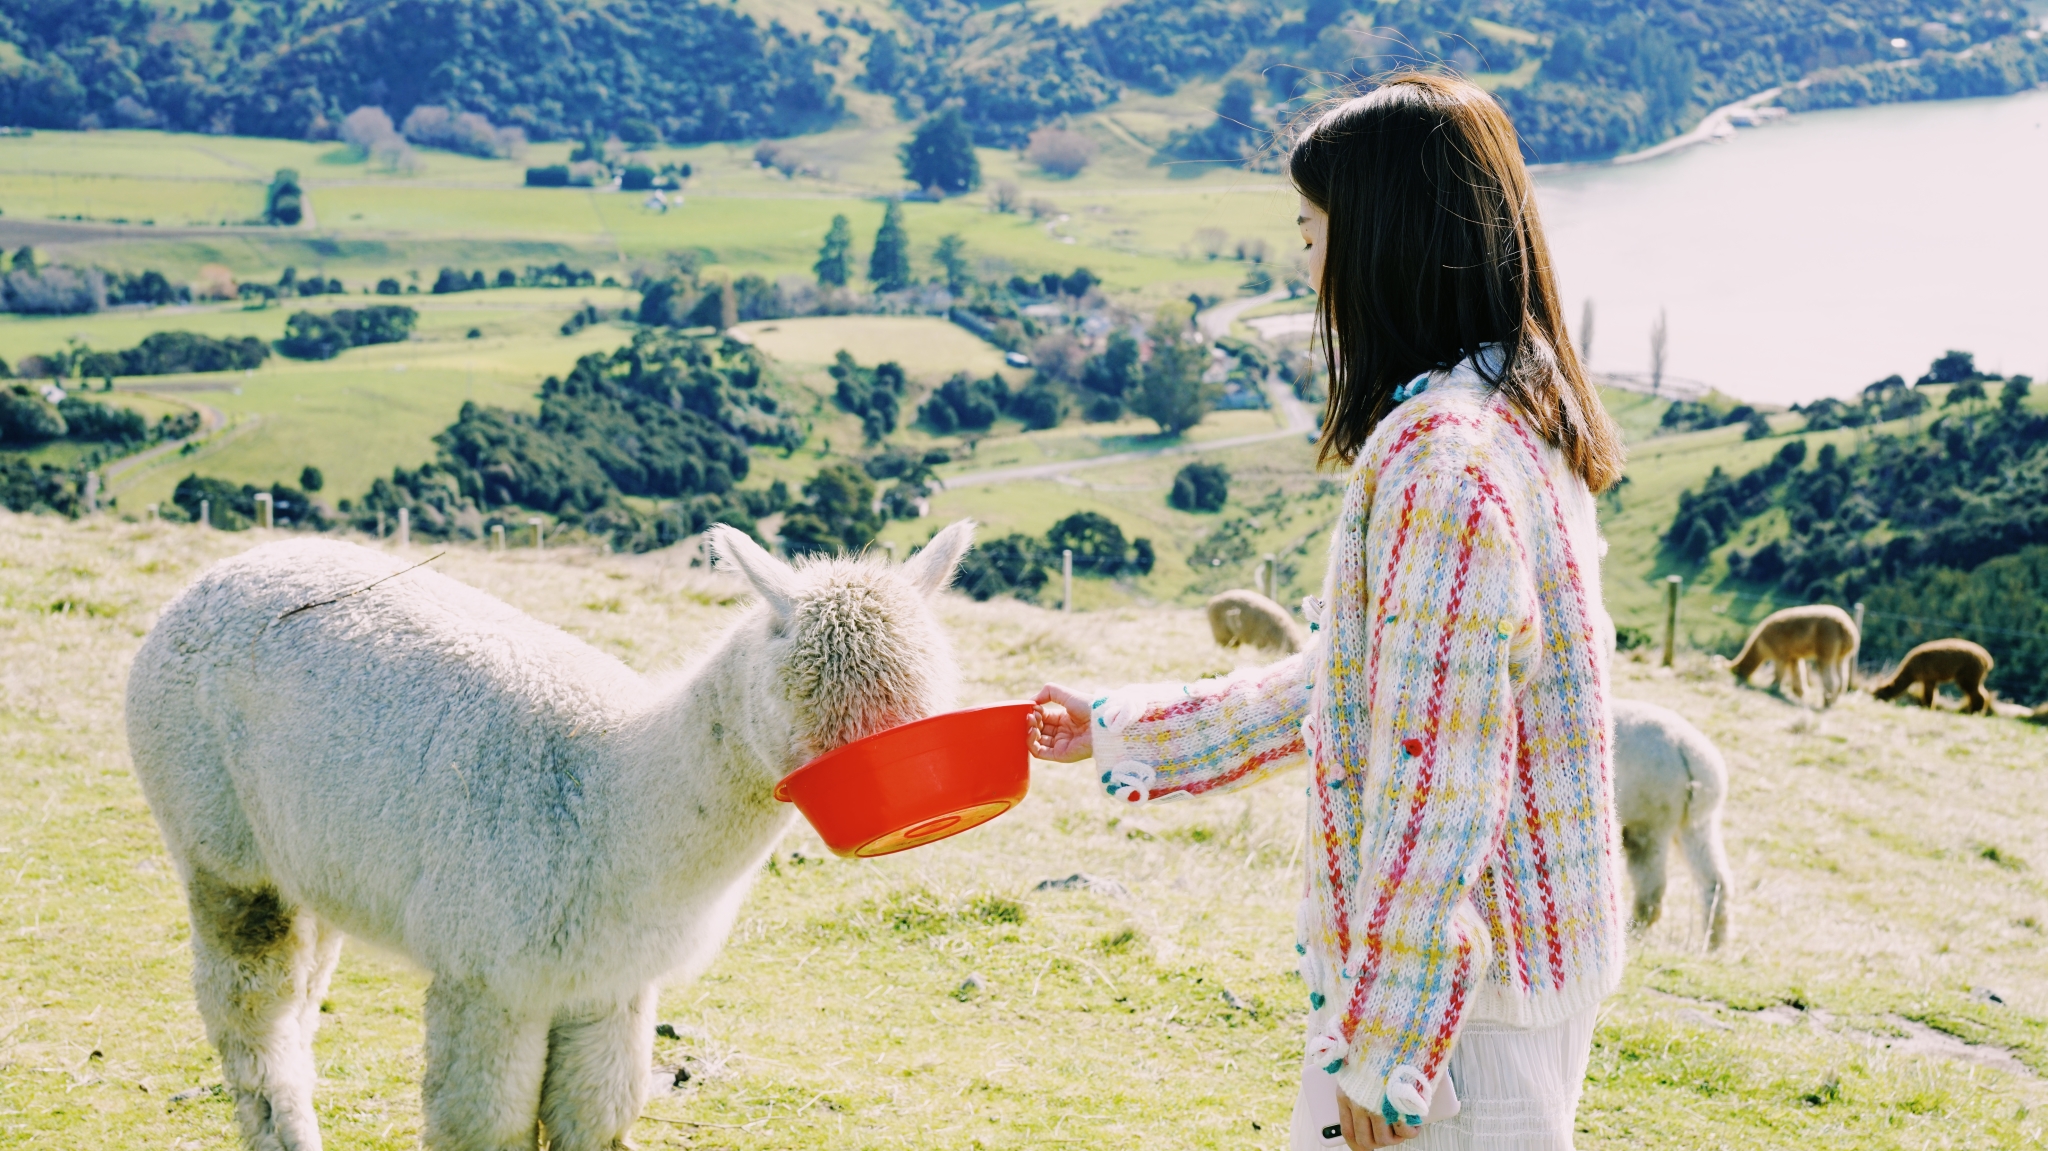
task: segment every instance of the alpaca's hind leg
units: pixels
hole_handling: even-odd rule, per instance
[[[1725,941],[1728,930],[1731,885],[1718,811],[1706,817],[1687,822],[1679,829],[1679,841],[1700,894],[1709,950],[1718,949]]]
[[[244,1145],[254,1151],[318,1151],[321,1145],[312,1100],[315,1076],[311,1045],[312,1029],[306,1015],[307,993],[321,963],[319,929],[313,918],[287,905],[273,887],[231,885],[203,872],[193,873],[188,893],[193,924],[194,982],[198,1005],[209,1035],[221,1055],[223,1078],[233,1097]],[[317,998],[310,1009],[317,1015]]]
[[[1924,708],[1933,709],[1934,701],[1938,692],[1938,685],[1935,680],[1930,678],[1920,681],[1921,699]]]
[[[593,1151],[625,1146],[625,1138],[646,1100],[650,1076],[656,994],[650,986],[628,1001],[577,1005],[565,1008],[555,1018],[549,1036],[548,1063],[540,1113],[551,1151]]]
[[[426,1045],[422,1091],[424,1128],[422,1142],[429,1151],[531,1151],[538,1146],[538,1106],[546,1056],[548,1015],[524,1010],[476,982],[437,977],[428,988],[425,1005]]]
[[[1666,881],[1666,855],[1669,838],[1669,826],[1656,827],[1623,827],[1623,842],[1634,894],[1634,908],[1631,926],[1635,932],[1645,931],[1655,924],[1660,916]]]
[[[1975,714],[1990,711],[1988,699],[1982,690],[1982,675],[1971,668],[1959,675],[1956,682],[1966,699],[1965,712]]]
[[[1842,692],[1841,664],[1833,661],[1816,661],[1816,668],[1822,692],[1822,705],[1823,709],[1832,707]]]

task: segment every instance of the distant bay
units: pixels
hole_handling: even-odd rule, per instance
[[[1634,165],[1566,168],[1540,172],[1536,183],[1572,330],[1578,333],[1585,299],[1595,301],[1592,364],[1603,371],[1647,371],[1651,329],[1661,307],[1668,313],[1667,373],[1703,381],[1742,399],[1785,403],[1846,394],[1896,371],[1911,380],[1948,347],[1972,351],[1983,369],[2048,378],[2048,89],[2008,97],[1894,105],[1800,114],[1725,140]]]

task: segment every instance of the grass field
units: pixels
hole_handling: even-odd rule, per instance
[[[634,1133],[642,1145],[769,1151],[819,1144],[852,1148],[1283,1148],[1303,1009],[1289,945],[1300,855],[1300,782],[1291,775],[1239,794],[1132,815],[1100,799],[1087,766],[1038,765],[1027,804],[976,833],[882,861],[838,861],[800,824],[748,900],[730,946],[701,981],[667,990],[659,1013],[680,1038],[657,1041],[656,1063],[692,1072],[687,1086],[659,1091]],[[1734,773],[1726,823],[1736,879],[1732,944],[1713,956],[1698,951],[1687,882],[1675,875],[1663,923],[1633,947],[1625,987],[1604,1007],[1577,1136],[1581,1148],[1935,1149],[2040,1147],[2048,1056],[2048,901],[2036,874],[2048,857],[2048,801],[2036,783],[2048,733],[2015,722],[1880,705],[1854,695],[1823,716],[1733,684],[1709,659],[1689,655],[1677,676],[1623,661],[1617,690],[1679,708],[1722,745]],[[0,518],[0,970],[0,1144],[201,1151],[233,1148],[233,1120],[191,1000],[181,894],[126,764],[119,701],[126,666],[159,605],[208,563],[264,538],[96,519]],[[736,583],[690,572],[685,556],[518,552],[499,558],[458,546],[436,563],[646,670],[683,660],[737,612]],[[960,647],[969,701],[1017,697],[1048,677],[1083,685],[1202,676],[1231,667],[1192,610],[1122,608],[1074,615],[949,597],[941,611]],[[331,1147],[406,1148],[417,1142],[421,977],[396,960],[350,947],[317,1041],[321,1115]],[[1122,888],[1039,893],[1036,883],[1079,871]],[[971,974],[985,990],[955,996]]]

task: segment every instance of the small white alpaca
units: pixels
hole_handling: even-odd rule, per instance
[[[1639,932],[1654,924],[1659,917],[1666,881],[1666,851],[1676,837],[1699,889],[1709,949],[1719,948],[1727,936],[1731,885],[1722,837],[1721,814],[1727,790],[1727,771],[1720,753],[1698,729],[1669,709],[1640,701],[1613,700],[1616,805],[1635,896],[1633,924]]]
[[[929,600],[948,584],[973,530],[962,520],[902,566],[839,558],[793,568],[723,525],[708,533],[717,554],[743,572],[762,600],[687,670],[645,678],[608,655],[459,582],[357,546],[315,539],[262,546],[213,567],[167,608],[138,654],[128,685],[128,729],[135,769],[188,892],[198,1005],[223,1064],[246,1147],[263,1151],[317,1150],[312,1036],[344,933],[411,957],[432,975],[425,1006],[424,1144],[437,1151],[531,1151],[543,1126],[554,1151],[620,1147],[646,1098],[658,980],[701,972],[725,941],[747,888],[793,815],[770,794],[780,776],[828,748],[952,706],[959,674]]]
[[[1256,592],[1240,589],[1225,592],[1211,598],[1207,605],[1207,616],[1216,642],[1222,647],[1233,648],[1243,644],[1267,651],[1292,654],[1299,651],[1303,645],[1300,629],[1282,605]]]

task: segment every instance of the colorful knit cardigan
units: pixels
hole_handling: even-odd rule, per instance
[[[1333,1070],[1348,1097],[1394,1118],[1419,1116],[1467,1017],[1526,1027],[1548,1026],[1589,1008],[1616,986],[1624,963],[1606,664],[1613,628],[1602,606],[1598,566],[1603,549],[1587,487],[1467,361],[1394,410],[1362,449],[1332,540],[1323,597],[1309,600],[1310,650],[1268,667],[1189,685],[1133,687],[1110,692],[1093,706],[1095,760],[1112,797],[1141,803],[1249,785],[1307,757],[1310,762],[1308,874],[1296,942],[1310,996],[1308,1058]]]

